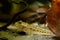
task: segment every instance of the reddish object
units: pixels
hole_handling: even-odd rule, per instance
[[[57,35],[55,36],[60,36],[60,0],[52,0],[52,5],[51,10],[48,11],[47,18],[48,26],[51,31],[55,34]]]

